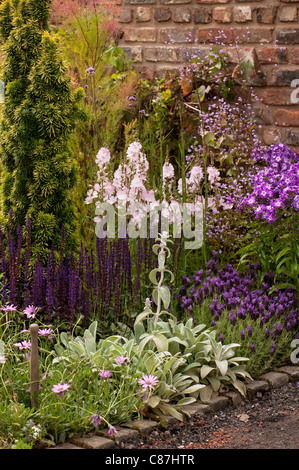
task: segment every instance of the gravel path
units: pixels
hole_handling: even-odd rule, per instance
[[[235,407],[231,407],[219,412],[193,416],[189,421],[172,425],[166,431],[153,431],[149,436],[134,438],[134,440],[120,443],[123,449],[299,449],[299,385],[295,383],[289,383],[283,387],[256,394],[253,399],[244,401]]]

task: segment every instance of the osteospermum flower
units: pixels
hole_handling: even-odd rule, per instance
[[[157,377],[152,375],[144,375],[138,382],[141,386],[142,384],[143,389],[150,389],[154,390],[155,387],[159,381]]]
[[[1,310],[6,312],[11,311],[9,312],[17,310],[17,307],[12,304],[10,305],[8,305],[4,307],[1,307]]]
[[[56,394],[58,394],[59,397],[63,397],[65,392],[68,391],[69,387],[69,385],[67,384],[61,384],[59,383],[55,385],[54,384],[51,390]]]
[[[120,364],[129,363],[130,361],[129,357],[120,356],[115,358],[116,362],[118,362]]]
[[[28,308],[27,306],[23,312],[27,317],[29,319],[34,319],[37,311],[37,307],[32,306],[34,305],[29,305]]]
[[[98,375],[99,377],[103,379],[107,379],[111,377],[112,375],[112,373],[108,370],[103,370],[105,371],[101,371]]]
[[[44,337],[47,336],[51,335],[53,332],[54,331],[50,328],[46,328],[42,329],[39,329],[38,332],[39,335]]]
[[[14,343],[14,346],[18,347],[20,350],[27,349],[29,350],[31,347],[31,343],[27,341],[24,341],[20,342]]]

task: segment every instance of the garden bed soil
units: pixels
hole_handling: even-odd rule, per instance
[[[299,382],[293,382],[276,389],[258,393],[251,400],[246,400],[234,407],[229,407],[221,411],[205,414],[198,414],[182,423],[171,424],[165,431],[153,431],[150,435],[142,436],[120,443],[120,447],[127,449],[262,449],[299,449]]]

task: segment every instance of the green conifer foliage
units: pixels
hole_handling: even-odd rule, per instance
[[[45,260],[47,251],[54,245],[57,249],[61,244],[61,230],[64,226],[66,236],[65,240],[66,246],[75,246],[76,222],[72,197],[72,193],[76,180],[76,161],[69,149],[68,140],[82,114],[80,103],[84,95],[82,88],[73,92],[65,66],[61,59],[58,39],[46,30],[50,3],[48,0],[28,0],[22,2],[14,10],[11,31],[7,39],[0,28],[5,43],[6,57],[4,80],[6,87],[6,99],[0,137],[1,147],[1,157],[6,173],[3,186],[4,194],[4,212],[6,216],[12,208],[12,224],[15,229],[19,225],[26,231],[26,220],[30,217],[33,250]],[[3,3],[1,11],[7,11]]]

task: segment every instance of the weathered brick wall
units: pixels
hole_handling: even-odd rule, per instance
[[[149,74],[172,68],[184,63],[192,53],[205,54],[211,44],[223,44],[229,53],[232,63],[236,64],[246,53],[255,48],[261,72],[254,82],[255,90],[261,101],[258,111],[257,121],[262,127],[263,140],[269,144],[279,140],[299,149],[299,93],[290,85],[299,87],[299,1],[291,0],[155,0],[116,0],[119,6],[118,15],[119,22],[122,24],[123,34],[120,44],[143,73]]]

